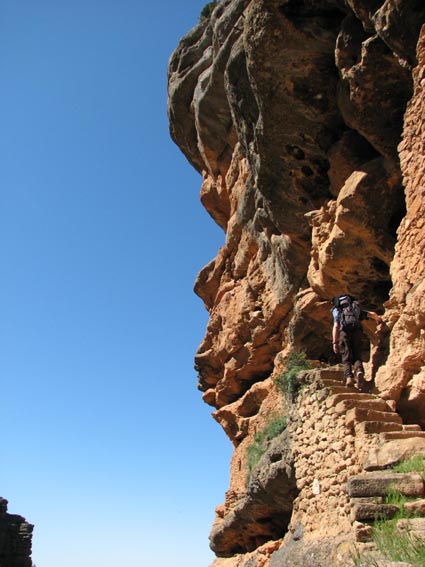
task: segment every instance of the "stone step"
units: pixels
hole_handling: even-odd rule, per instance
[[[373,529],[371,524],[354,521],[353,526],[355,533],[355,540],[360,543],[364,543],[372,541],[373,537]]]
[[[353,398],[340,401],[335,407],[335,412],[341,415],[346,413],[350,410],[356,407],[360,409],[380,411],[383,412],[388,412],[392,410],[385,401],[380,399],[374,399],[358,400],[357,398]]]
[[[323,386],[324,387],[333,387],[344,386],[342,380],[325,379],[321,379],[320,382]]]
[[[326,399],[326,408],[335,407],[339,403],[346,400],[353,400],[362,401],[376,399],[372,394],[361,393],[357,391],[351,391],[346,388],[345,387],[344,391],[330,396]]]
[[[402,431],[402,424],[393,422],[371,421],[363,421],[365,422],[357,423],[354,427],[356,435],[365,435],[381,433],[388,432],[398,432]]]
[[[372,397],[377,397],[375,395],[369,392],[361,390],[354,386],[346,386],[341,383],[337,383],[339,384],[329,386],[325,386],[330,390],[330,395],[335,395],[339,393],[343,393],[362,394],[368,395]]]
[[[411,437],[397,438],[399,435],[394,435],[395,438],[386,439],[386,434],[381,433],[379,436],[379,444],[371,447],[363,464],[363,469],[367,471],[384,470],[392,467],[398,463],[402,462],[414,455],[425,455],[425,437]]]
[[[351,517],[353,521],[374,521],[381,518],[392,519],[399,511],[399,507],[395,505],[378,503],[380,504],[360,502],[361,503],[354,503],[351,512]]]
[[[379,442],[385,442],[397,439],[423,438],[425,437],[425,431],[411,431],[403,429],[399,431],[389,431],[380,433],[379,438]]]
[[[330,395],[335,395],[341,393],[352,392],[354,393],[359,390],[357,390],[353,387],[348,387],[341,384],[339,384],[334,386],[330,386],[326,387],[330,390]]]
[[[378,471],[364,473],[350,477],[347,482],[347,490],[350,498],[359,498],[381,496],[387,496],[390,490],[397,491],[406,496],[413,497],[424,497],[424,482],[421,475],[415,472],[409,473],[400,473],[389,470]],[[363,500],[361,503],[366,504]]]
[[[328,369],[321,369],[320,372],[320,379],[323,380],[335,380],[341,382],[342,382],[343,376],[343,371],[340,369],[330,368]]]
[[[356,424],[363,422],[372,422],[393,423],[400,424],[400,427],[402,427],[402,419],[400,415],[394,412],[379,411],[372,409],[367,409],[356,407],[354,407],[347,412],[346,417],[346,423],[347,427],[352,427]]]
[[[422,430],[420,425],[416,424],[405,424],[403,425],[403,429],[404,431],[417,432],[421,432]]]

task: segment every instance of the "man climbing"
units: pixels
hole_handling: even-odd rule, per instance
[[[361,357],[362,347],[362,330],[361,321],[370,317],[379,323],[383,321],[377,313],[370,311],[362,310],[356,300],[347,294],[332,298],[333,309],[332,312],[334,322],[332,335],[333,341],[333,349],[336,354],[340,352],[344,369],[344,378],[346,386],[351,386],[355,385],[360,391],[365,389],[366,383],[364,377],[364,369]]]

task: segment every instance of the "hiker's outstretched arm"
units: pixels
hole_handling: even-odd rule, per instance
[[[377,322],[379,323],[382,322],[382,318],[375,312],[371,311],[367,311],[368,317],[372,318],[373,319]]]

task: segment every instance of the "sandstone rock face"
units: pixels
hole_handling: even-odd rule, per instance
[[[230,485],[224,504],[218,508],[210,543],[219,557],[213,567],[261,567],[286,562],[290,548],[300,567],[309,548],[312,567],[319,566],[326,553],[335,553],[335,565],[350,555],[345,541],[336,541],[340,524],[350,533],[351,523],[344,486],[348,474],[359,472],[366,458],[354,441],[344,445],[342,439],[326,439],[325,431],[335,425],[365,439],[378,434],[403,433],[405,424],[424,426],[425,392],[425,156],[425,6],[422,0],[220,0],[212,14],[183,38],[170,59],[168,76],[170,135],[202,176],[201,201],[226,234],[225,245],[199,274],[194,288],[211,314],[205,335],[194,360],[204,401],[215,408],[214,415],[234,444]],[[335,412],[334,424],[315,401],[316,415],[308,413],[309,432],[302,424],[302,457],[292,434],[286,432],[265,468],[254,471],[258,482],[247,483],[247,451],[256,436],[277,413],[292,413],[276,386],[290,352],[302,349],[317,368],[336,361],[332,350],[330,298],[344,292],[352,293],[365,307],[381,312],[385,323],[377,328],[375,321],[364,322],[366,371],[371,388],[374,382],[382,400],[351,409],[345,401]],[[318,508],[300,505],[303,490],[297,477],[312,461],[318,442],[327,460],[317,467],[315,491],[335,484],[332,505],[336,512],[324,518]],[[369,419],[384,399],[389,405],[388,422]],[[323,440],[315,435],[316,422],[322,422]]]
[[[400,412],[407,418],[424,426],[425,390],[425,217],[425,33],[423,28],[418,45],[418,66],[413,70],[414,86],[414,93],[408,105],[405,116],[403,139],[399,146],[401,168],[404,182],[407,213],[398,230],[398,239],[394,259],[391,266],[393,285],[388,306],[389,318],[393,326],[391,335],[390,352],[386,366],[379,371],[378,384],[387,397],[397,399]]]

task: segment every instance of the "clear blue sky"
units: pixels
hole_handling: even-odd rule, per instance
[[[181,37],[195,25],[205,1],[74,0],[0,0],[0,312],[1,448],[0,495],[9,500],[9,512],[21,514],[34,524],[33,559],[38,567],[206,567],[214,558],[208,547],[208,534],[214,518],[214,507],[222,502],[227,488],[231,445],[198,393],[192,358],[204,334],[208,314],[192,290],[197,272],[214,256],[225,237],[199,204],[200,178],[169,138],[166,110],[166,70],[168,59]]]

